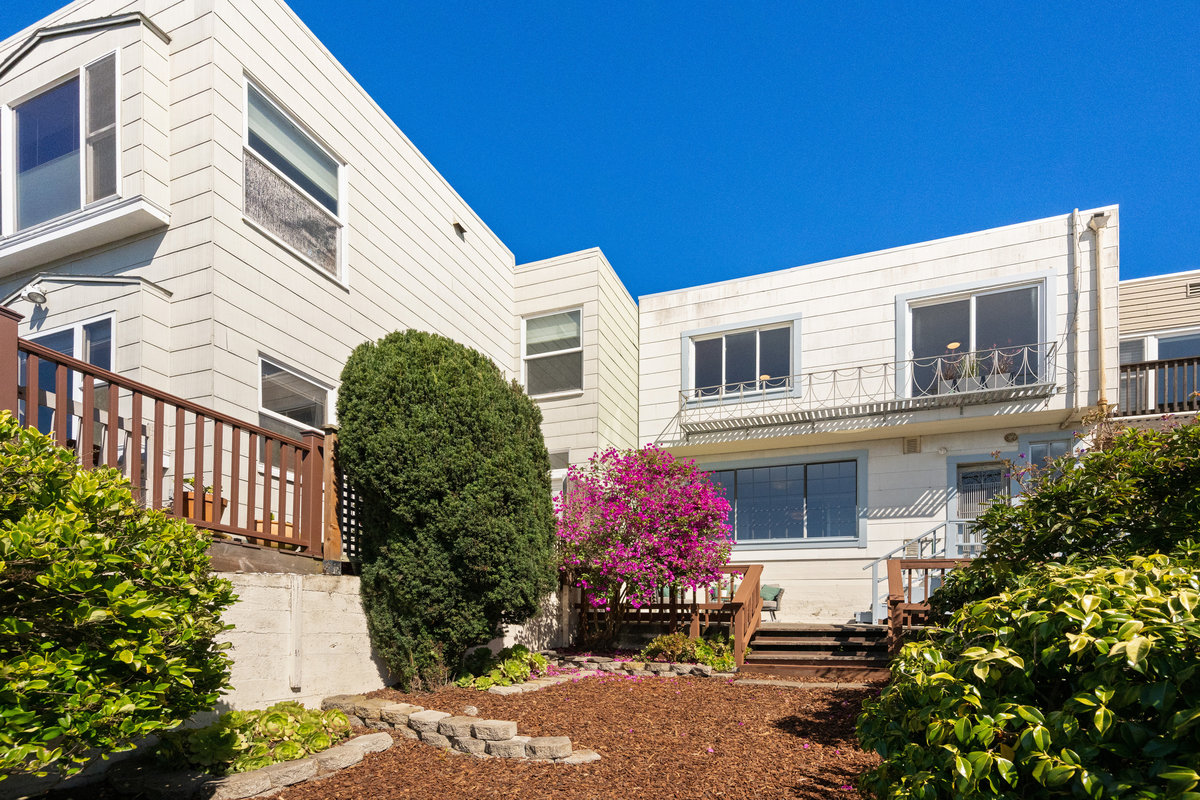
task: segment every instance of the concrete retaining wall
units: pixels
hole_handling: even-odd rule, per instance
[[[354,694],[382,688],[391,682],[385,666],[372,652],[359,594],[359,577],[262,573],[221,573],[233,583],[239,601],[223,615],[224,621],[236,627],[221,637],[232,644],[232,691],[223,697],[217,710],[262,708],[283,700],[295,700],[315,707],[324,697],[337,693]]]

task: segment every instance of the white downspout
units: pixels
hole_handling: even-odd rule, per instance
[[[1097,405],[1101,413],[1106,415],[1109,409],[1107,394],[1106,361],[1106,342],[1104,318],[1103,238],[1102,232],[1109,222],[1109,214],[1105,212],[1096,212],[1090,219],[1088,227],[1094,234],[1096,277],[1095,318],[1097,342],[1097,370],[1099,374],[1099,387]]]

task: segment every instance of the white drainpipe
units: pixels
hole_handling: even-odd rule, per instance
[[[1095,319],[1097,342],[1097,370],[1099,374],[1099,388],[1097,404],[1101,413],[1107,414],[1109,407],[1107,392],[1106,361],[1106,340],[1104,320],[1104,284],[1103,261],[1103,239],[1102,232],[1109,222],[1109,214],[1105,212],[1096,212],[1091,218],[1087,226],[1094,234],[1096,277],[1095,288]]]

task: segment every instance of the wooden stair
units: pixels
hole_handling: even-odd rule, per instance
[[[752,650],[742,669],[748,673],[768,673],[781,676],[799,676],[823,678],[833,681],[869,681],[887,679],[889,658],[886,626],[859,624],[827,624],[769,622],[762,623],[750,642]]]

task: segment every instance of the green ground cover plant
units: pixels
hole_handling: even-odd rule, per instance
[[[197,712],[210,710],[228,684],[230,663],[216,637],[224,628],[219,614],[236,600],[230,583],[209,572],[208,539],[189,524],[138,505],[121,475],[110,469],[85,470],[76,463],[75,454],[0,412],[0,778],[13,773],[77,772],[97,754],[131,749],[136,740],[171,729]]]
[[[523,645],[519,644],[505,648],[494,654],[486,647],[477,648],[466,660],[464,670],[456,684],[461,687],[486,690],[494,686],[508,686],[525,682],[535,675],[546,675],[548,670],[548,660],[539,653],[532,652]]]
[[[165,735],[155,751],[156,758],[169,769],[194,768],[219,776],[255,770],[271,764],[299,759],[327,749],[349,736],[351,731],[347,716],[340,710],[311,710],[296,702],[282,702],[263,710],[225,712],[216,722],[203,728],[172,732]]]
[[[656,661],[680,663],[695,663],[708,665],[717,671],[725,672],[732,671],[736,665],[734,646],[726,634],[720,632],[692,639],[682,632],[674,632],[656,637],[639,653],[637,658],[644,661]],[[750,653],[750,648],[746,647],[746,655]]]
[[[467,651],[492,639],[504,623],[522,623],[536,612],[540,600],[554,587],[554,518],[550,500],[549,460],[540,429],[541,413],[517,383],[505,381],[498,368],[485,356],[445,337],[407,330],[355,348],[343,371],[338,403],[340,465],[363,503],[362,597],[374,646],[404,688],[432,688],[447,683],[458,671]]]
[[[1014,589],[967,605],[926,640],[906,644],[892,667],[893,679],[878,699],[867,701],[857,727],[863,747],[876,750],[884,761],[859,781],[864,793],[877,798],[935,800],[949,798],[1200,798],[1200,618],[1200,548],[1186,541],[1171,555],[1106,557],[1090,569],[1053,563],[1028,570]]]

